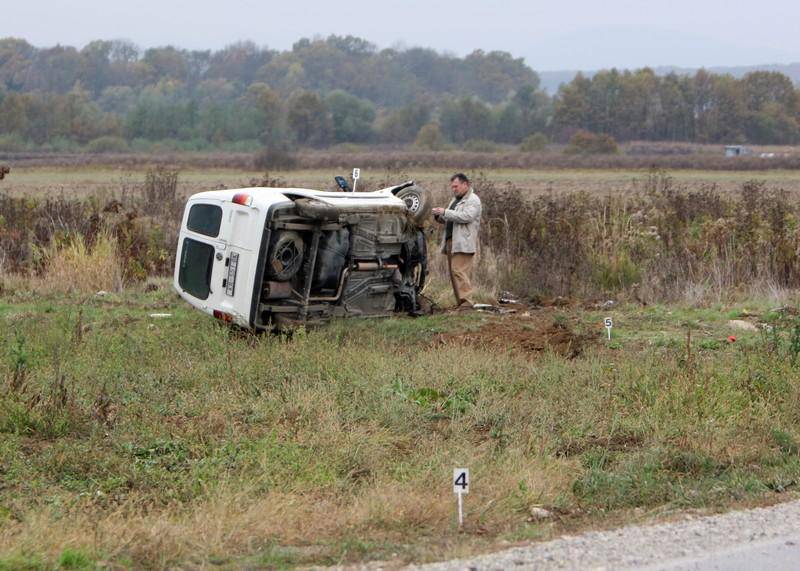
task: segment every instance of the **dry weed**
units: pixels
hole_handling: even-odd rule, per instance
[[[63,245],[52,245],[46,255],[47,260],[45,274],[34,281],[33,287],[38,291],[45,293],[66,293],[73,292],[90,294],[101,290],[108,291],[119,291],[123,284],[122,266],[115,238],[105,232],[97,236],[91,248],[86,245],[85,239],[81,236],[76,236]]]

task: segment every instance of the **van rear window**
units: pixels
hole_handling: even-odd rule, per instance
[[[191,206],[188,217],[187,224],[187,228],[191,231],[212,237],[217,237],[219,233],[222,216],[222,211],[221,207],[211,204],[196,204]]]
[[[188,238],[184,238],[179,273],[179,284],[182,289],[194,297],[200,299],[207,299],[209,295],[214,255],[214,246]]]

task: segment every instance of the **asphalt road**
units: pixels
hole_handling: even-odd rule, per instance
[[[796,535],[742,545],[695,557],[688,557],[666,561],[662,563],[644,567],[638,567],[635,571],[751,571],[755,570],[794,571],[800,569],[800,534]]]

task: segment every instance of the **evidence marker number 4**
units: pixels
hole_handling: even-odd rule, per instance
[[[453,470],[453,492],[456,494],[464,494],[469,493],[469,469],[465,468],[458,468]]]
[[[469,493],[470,480],[469,479],[469,469],[465,468],[457,468],[453,470],[453,491],[457,497],[458,519],[459,527],[463,526],[463,495]]]

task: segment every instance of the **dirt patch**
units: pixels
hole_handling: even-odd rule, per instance
[[[436,339],[437,344],[453,344],[479,347],[508,349],[530,355],[537,355],[549,350],[566,358],[573,358],[581,354],[586,340],[584,337],[573,332],[568,325],[559,323],[537,324],[527,321],[521,321],[510,317],[487,323],[475,331],[441,334]]]

